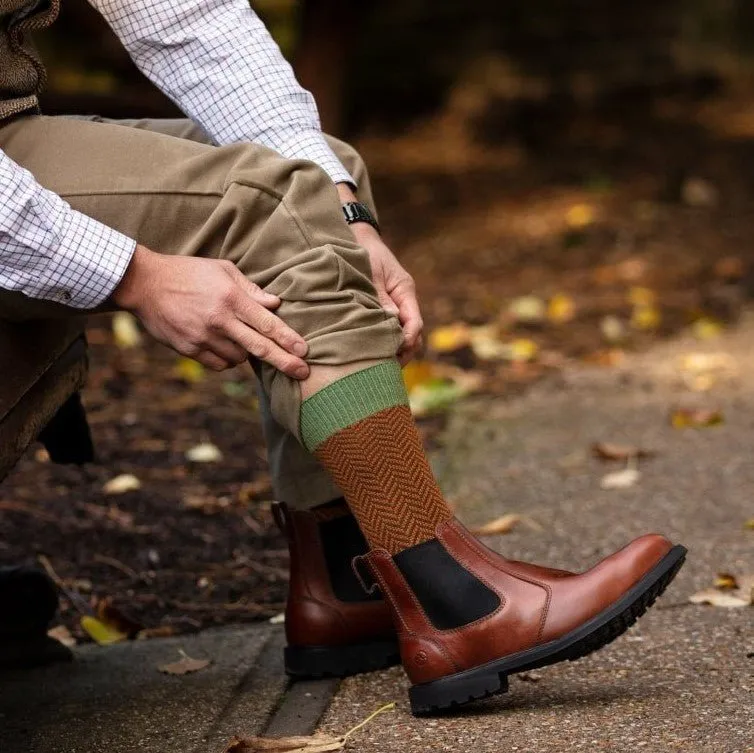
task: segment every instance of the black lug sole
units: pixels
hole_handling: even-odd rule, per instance
[[[299,679],[309,678],[342,677],[388,668],[400,663],[400,654],[397,640],[388,640],[334,647],[320,646],[287,646],[284,654],[286,674]]]
[[[508,691],[508,675],[526,671],[567,660],[575,661],[607,645],[633,625],[665,590],[682,566],[687,552],[684,546],[677,545],[646,575],[620,599],[602,612],[566,635],[542,645],[534,647],[472,669],[467,670],[427,683],[416,685],[410,688],[409,695],[412,713],[418,716],[448,710],[465,703]]]

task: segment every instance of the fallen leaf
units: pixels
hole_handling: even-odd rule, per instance
[[[648,288],[639,286],[634,286],[629,289],[627,296],[628,302],[635,307],[649,307],[654,306],[656,299],[656,293],[652,290]]]
[[[500,331],[498,327],[494,325],[483,325],[485,326],[475,327],[469,330],[470,343],[472,350],[477,358],[484,361],[501,360],[506,359],[510,348],[500,340]]]
[[[233,738],[224,753],[326,753],[343,750],[345,743],[345,739],[320,735],[308,736],[310,737],[264,738]]]
[[[285,613],[281,612],[269,618],[269,624],[285,624]]]
[[[721,335],[723,331],[723,326],[719,321],[706,317],[702,317],[694,322],[692,326],[692,332],[695,337],[700,340],[706,340],[713,339]]]
[[[737,589],[739,586],[735,576],[730,573],[723,572],[716,575],[714,584],[715,588],[723,590],[733,589]]]
[[[532,323],[539,322],[545,319],[546,313],[546,306],[544,301],[536,296],[530,295],[520,297],[515,299],[509,304],[508,311],[517,321],[525,323]]]
[[[186,494],[182,499],[182,506],[188,510],[201,512],[207,515],[213,515],[230,507],[232,502],[230,498],[226,496],[218,497],[213,496],[209,491],[204,494]]]
[[[597,442],[592,445],[592,451],[595,456],[604,460],[617,460],[626,461],[632,458],[647,458],[655,454],[651,451],[642,449],[636,446],[619,444],[604,442]]]
[[[607,474],[602,478],[600,484],[601,488],[606,490],[623,489],[633,487],[639,480],[641,476],[640,472],[634,468],[625,468],[623,470]]]
[[[136,636],[136,640],[146,640],[154,638],[162,638],[175,636],[178,632],[177,628],[173,625],[163,625],[155,627],[146,628],[139,631]]]
[[[626,329],[622,321],[617,316],[609,315],[602,318],[600,325],[600,330],[604,339],[609,343],[616,344],[624,340],[626,336]]]
[[[188,656],[183,650],[179,649],[182,658],[178,661],[157,666],[159,671],[166,674],[182,676],[183,675],[200,671],[211,665],[211,660],[201,659],[195,659]]]
[[[527,339],[515,339],[509,345],[508,359],[515,363],[527,362],[532,360],[536,357],[538,350],[538,346],[534,341]]]
[[[604,367],[615,367],[621,365],[625,360],[626,356],[623,350],[616,348],[611,348],[604,350],[600,350],[594,353],[585,356],[584,360],[589,363]]]
[[[705,179],[698,177],[690,177],[683,182],[681,189],[681,199],[686,205],[697,208],[706,208],[714,206],[719,202],[719,192],[715,185]]]
[[[701,428],[719,425],[725,422],[722,412],[718,410],[702,409],[686,409],[682,408],[671,411],[670,420],[671,426],[676,429],[691,428]]]
[[[446,410],[467,393],[463,388],[456,383],[438,379],[428,383],[416,386],[409,394],[409,402],[411,410],[414,416],[421,417]]]
[[[754,530],[754,518],[747,520],[744,524],[744,528],[750,530]]]
[[[117,632],[125,635],[129,638],[135,637],[140,631],[144,629],[144,625],[131,617],[123,611],[120,607],[115,605],[112,598],[108,596],[98,600],[96,607],[96,617],[102,624],[107,626]]]
[[[508,513],[483,525],[472,530],[472,533],[480,536],[505,534],[511,531],[522,519],[519,514],[512,513]]]
[[[115,344],[122,349],[128,349],[138,347],[141,343],[142,339],[137,320],[130,312],[120,311],[114,314],[112,318],[112,328]]]
[[[192,359],[184,357],[180,357],[176,362],[173,372],[176,377],[189,384],[194,384],[202,381],[205,377],[205,370],[203,365]]]
[[[566,212],[566,222],[568,226],[574,229],[582,229],[592,224],[595,219],[595,210],[593,206],[586,204],[575,204]]]
[[[729,280],[734,280],[742,278],[746,271],[746,267],[741,258],[733,256],[729,256],[718,260],[714,266],[714,274],[719,277]]]
[[[130,491],[134,491],[141,488],[141,482],[137,477],[131,474],[122,474],[113,478],[104,484],[103,491],[106,494],[122,494]]]
[[[516,675],[520,681],[534,683],[541,681],[543,679],[543,675],[539,673],[535,672],[524,672]]]
[[[72,647],[76,645],[77,641],[65,625],[59,625],[47,631],[47,635],[55,640],[68,647]]]
[[[571,321],[575,316],[576,307],[573,298],[563,293],[558,293],[551,298],[548,304],[547,311],[547,317],[549,321],[555,324],[562,324]]]
[[[729,573],[721,573],[716,576],[715,583],[716,588],[708,588],[696,593],[689,597],[690,602],[696,604],[708,604],[714,606],[728,608],[736,608],[754,605],[754,574],[739,576],[735,576]]]
[[[641,305],[634,308],[631,319],[631,325],[636,329],[644,331],[657,329],[661,322],[661,313],[656,307],[649,305]]]
[[[233,737],[223,753],[329,753],[342,750],[351,735],[371,721],[376,716],[386,711],[394,709],[396,703],[392,702],[381,707],[340,737],[320,735],[277,738],[243,738]]]
[[[439,353],[453,352],[469,344],[470,338],[469,326],[464,323],[456,323],[451,325],[437,328],[430,332],[428,338],[428,344],[431,349]]]
[[[223,457],[222,453],[217,446],[211,443],[202,443],[193,447],[186,451],[185,456],[190,462],[199,463],[211,463],[221,461]]]
[[[84,631],[99,645],[109,645],[121,642],[129,639],[126,634],[90,615],[83,615],[80,619],[80,624]]]
[[[436,377],[435,364],[428,361],[415,360],[406,365],[402,370],[402,375],[406,389],[409,394],[418,386],[428,382]]]

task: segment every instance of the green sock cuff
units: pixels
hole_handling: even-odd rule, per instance
[[[305,446],[310,452],[334,434],[378,412],[395,406],[408,404],[408,399],[399,364],[395,361],[387,361],[351,374],[334,382],[303,401],[301,408],[300,425],[300,435]]]

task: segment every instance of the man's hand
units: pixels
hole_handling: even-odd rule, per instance
[[[378,232],[369,224],[361,222],[350,226],[357,243],[367,250],[370,258],[373,280],[380,302],[385,310],[398,316],[403,332],[403,342],[398,353],[399,362],[404,365],[414,358],[419,352],[423,344],[423,323],[413,278],[401,265],[393,253],[382,240]],[[355,194],[347,184],[340,183],[336,186],[342,202],[357,201]]]
[[[230,261],[161,255],[139,245],[123,279],[113,293],[112,300],[118,307],[133,312],[156,339],[168,345],[181,354],[195,359],[209,368],[220,371],[244,362],[250,354],[269,363],[292,378],[303,379],[309,375],[309,366],[301,359],[308,352],[305,341],[271,312],[281,304],[278,297],[267,293],[250,281]]]

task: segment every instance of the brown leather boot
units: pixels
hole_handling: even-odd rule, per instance
[[[507,560],[482,545],[457,520],[438,525],[436,538],[392,556],[384,550],[373,550],[355,561],[361,573],[365,562],[391,606],[400,643],[402,663],[413,685],[409,694],[414,714],[430,713],[507,690],[507,676],[568,659],[575,660],[605,645],[629,628],[666,588],[682,564],[687,550],[656,534],[641,537],[581,575],[539,568]]]
[[[368,548],[355,519],[349,515],[320,521],[310,512],[293,510],[283,503],[273,506],[276,522],[287,536],[290,554],[290,578],[285,624],[288,645],[285,650],[285,666],[287,674],[298,677],[346,676],[388,667],[400,663],[399,647],[389,608],[378,593],[367,594],[351,568],[353,558],[366,552]]]

